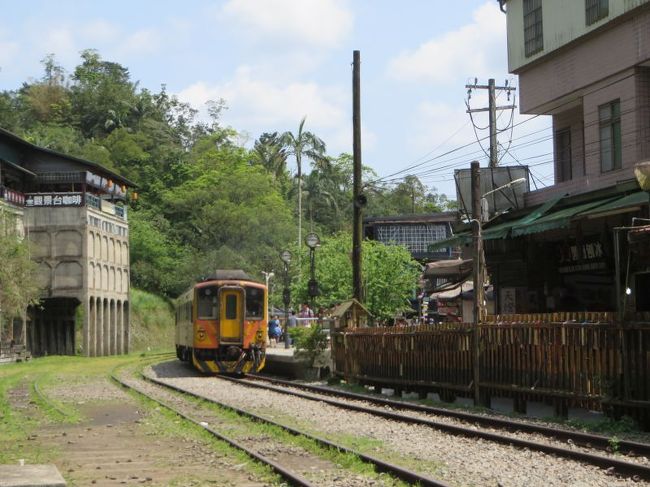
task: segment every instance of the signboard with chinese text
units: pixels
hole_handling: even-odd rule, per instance
[[[72,206],[79,207],[84,205],[83,193],[40,193],[36,194],[26,194],[25,207],[52,207],[63,206],[68,207]]]
[[[500,305],[500,309],[502,314],[516,314],[516,287],[503,287],[500,291],[500,299],[501,297]]]

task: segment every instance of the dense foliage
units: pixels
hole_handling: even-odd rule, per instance
[[[18,238],[15,215],[6,212],[0,204],[0,335],[4,335],[5,331],[3,327],[6,318],[21,316],[28,305],[37,304],[40,293],[37,284],[36,265],[30,258],[29,244],[27,240]]]
[[[238,267],[260,277],[262,270],[280,269],[278,254],[284,247],[299,252],[296,240],[300,218],[306,231],[314,230],[325,236],[351,229],[352,161],[350,155],[328,156],[325,142],[304,128],[309,122],[302,119],[295,134],[274,132],[271,127],[247,149],[234,129],[220,125],[220,112],[226,108],[223,99],[208,103],[209,122],[197,120],[197,111],[166,92],[164,84],[157,93],[140,87],[124,65],[104,60],[95,50],[82,51],[80,63],[69,76],[50,55],[43,61],[44,73],[40,79],[27,81],[20,88],[0,92],[0,126],[38,145],[97,162],[138,183],[139,196],[129,211],[133,286],[174,297],[195,279],[218,268]],[[405,253],[367,243],[368,302],[381,316],[404,303],[404,290],[414,287],[415,275]],[[369,184],[367,215],[389,215],[447,210],[448,202],[411,175],[395,185]],[[349,268],[344,272],[331,268],[335,275],[328,277],[326,245],[322,246],[319,262],[325,304],[349,297]],[[382,275],[372,264],[376,261],[390,262],[394,271],[411,280],[408,286],[391,274]],[[304,272],[293,269],[296,288],[304,284]],[[328,245],[343,247],[345,237],[336,237]],[[288,162],[298,162],[299,175],[288,170]],[[368,167],[363,174],[367,181],[377,178]],[[386,291],[392,285],[393,297]]]

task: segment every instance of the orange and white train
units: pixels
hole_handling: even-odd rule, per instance
[[[268,294],[266,286],[251,279],[243,270],[218,270],[215,274],[195,284],[176,300],[176,320],[175,341],[177,357],[182,361],[191,362],[199,370],[206,373],[241,374],[260,371],[265,363],[267,335],[267,317]]]

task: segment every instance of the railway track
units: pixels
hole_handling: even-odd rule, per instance
[[[383,472],[409,483],[424,486],[447,487],[446,483],[422,475],[407,469],[371,456],[357,452],[342,445],[306,433],[295,428],[289,427],[263,417],[186,390],[151,377],[143,376],[144,380],[158,387],[205,401],[236,413],[253,421],[277,427],[293,435],[306,438],[325,448],[343,453],[354,455],[375,467],[376,471]],[[215,437],[244,452],[259,462],[266,465],[291,485],[304,486],[310,486],[314,484],[295,471],[259,452],[260,444],[256,442],[254,446],[249,446],[226,435],[210,426],[208,422],[182,411],[179,407],[154,395],[133,383],[133,380],[125,380],[114,373],[111,378],[121,385],[142,395],[171,411],[188,421],[202,428]]]
[[[254,375],[244,379],[229,377],[222,378],[245,386],[264,389],[310,400],[322,402],[344,409],[365,413],[404,423],[423,425],[456,435],[485,440],[554,455],[592,465],[636,479],[650,480],[650,466],[623,460],[612,456],[599,455],[591,452],[559,446],[557,440],[591,450],[606,450],[615,445],[622,454],[650,456],[650,445],[642,443],[615,440],[607,437],[512,421],[502,418],[493,418],[465,412],[448,410],[342,391],[338,391],[328,388],[291,382]],[[475,428],[477,424],[516,433],[523,432],[541,436],[550,443],[543,443]],[[466,425],[452,424],[418,416],[411,416],[388,410],[385,408],[414,411],[428,415],[442,415],[463,421],[470,424]],[[357,401],[369,402],[385,407],[381,409],[332,399],[332,396]],[[308,394],[286,388],[301,389]],[[265,382],[275,384],[269,386]]]

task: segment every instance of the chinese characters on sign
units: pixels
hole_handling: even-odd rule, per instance
[[[43,207],[66,206],[83,206],[83,197],[82,193],[53,193],[51,194],[28,194],[25,203],[26,207]]]
[[[505,287],[501,289],[501,314],[512,314],[516,313],[516,288],[512,287]]]

